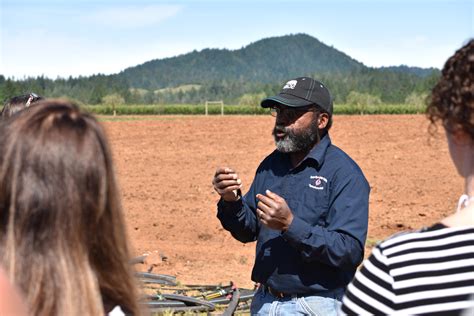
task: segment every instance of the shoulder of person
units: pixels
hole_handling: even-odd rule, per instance
[[[466,207],[457,212],[450,216],[442,220],[443,224],[449,227],[459,227],[474,226],[474,202]]]
[[[417,238],[426,231],[427,227],[425,227],[418,229],[406,230],[398,232],[395,233],[391,235],[383,240],[379,241],[376,245],[382,252],[386,249],[389,248],[405,243]]]
[[[325,160],[329,160],[332,163],[339,164],[341,168],[346,170],[359,172],[362,173],[362,171],[357,163],[354,159],[341,149],[335,145],[331,144],[328,148]]]
[[[328,168],[333,171],[331,171],[332,177],[331,176],[334,185],[344,185],[350,182],[358,183],[369,189],[369,183],[362,170],[355,161],[351,159],[348,155],[341,151],[337,154],[328,156],[325,159],[325,164],[333,164]]]
[[[437,225],[439,225],[439,223],[427,227],[423,227],[418,229],[401,231],[394,234],[380,242],[376,245],[382,250],[386,250],[385,249],[408,244],[412,242],[427,241],[437,237],[442,238],[446,234],[448,234],[456,230],[459,230],[459,227],[446,227],[442,226],[439,228],[432,229]]]

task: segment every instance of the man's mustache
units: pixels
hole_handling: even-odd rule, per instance
[[[273,133],[271,134],[275,135],[277,132],[288,133],[288,128],[284,126],[278,125],[276,125],[273,130]]]

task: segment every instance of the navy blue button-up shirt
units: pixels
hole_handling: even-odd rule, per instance
[[[353,277],[357,267],[362,262],[368,225],[368,204],[370,188],[360,168],[347,154],[332,144],[327,134],[309,153],[297,167],[293,168],[288,154],[275,151],[265,158],[258,168],[253,182],[245,197],[235,202],[219,201],[217,216],[225,229],[241,242],[249,242],[257,240],[255,262],[252,273],[252,280],[269,286],[282,292],[294,294],[316,294],[331,291],[343,290]],[[256,215],[257,193],[264,194],[267,189],[277,194],[285,199],[294,216],[293,220],[286,233],[271,229],[261,224]]]

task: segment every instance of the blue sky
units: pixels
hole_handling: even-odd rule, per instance
[[[205,48],[217,48],[238,49],[262,38],[299,33],[306,33],[342,51],[366,65],[375,67],[404,64],[412,66],[441,68],[448,57],[468,39],[474,37],[474,0],[273,0],[206,0],[153,1],[149,0],[44,0],[1,0],[0,13],[0,74],[18,79],[27,76],[45,75],[50,78],[97,74],[101,73],[110,74],[155,59],[170,57]]]

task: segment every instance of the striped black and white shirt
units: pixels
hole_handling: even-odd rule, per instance
[[[439,223],[429,228],[413,232],[397,234],[377,245],[347,288],[340,314],[357,315],[461,315],[465,310],[474,308],[474,226],[449,228]]]

